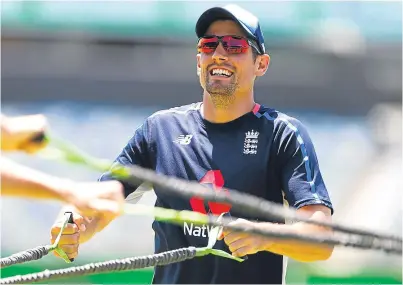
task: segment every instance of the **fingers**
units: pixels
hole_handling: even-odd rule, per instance
[[[75,259],[78,255],[78,244],[77,247],[72,247],[64,245],[59,247],[66,253],[67,257],[71,260],[71,259]],[[61,256],[55,251],[53,251],[54,255],[57,257],[61,258]]]
[[[65,252],[70,259],[77,257],[78,253],[79,244],[80,238],[80,231],[85,231],[84,218],[80,215],[73,213],[73,219],[74,223],[68,223],[64,229],[61,236],[58,244],[59,248]],[[60,232],[64,221],[58,221],[52,226],[51,231],[51,243],[53,244],[56,240],[56,239]],[[60,257],[56,252],[53,253],[57,256]]]
[[[226,240],[225,243],[226,243],[228,247],[231,252],[235,252],[238,249],[244,246],[245,246],[245,240],[241,239],[240,239],[238,240],[237,240],[231,243],[228,243]]]
[[[86,229],[84,218],[83,216],[77,213],[73,213],[73,218],[72,216],[74,224],[77,226],[80,231],[85,231]]]
[[[78,231],[77,233],[71,234],[63,234],[59,242],[59,246],[64,245],[72,245],[79,244],[80,234]],[[54,239],[52,234],[52,241],[56,240]]]
[[[19,149],[28,153],[32,153],[36,152],[46,146],[47,142],[44,140],[34,141],[34,137],[40,134],[45,132],[47,128],[47,120],[45,116],[39,114],[37,115],[21,116],[13,119],[15,127],[15,134],[20,137],[20,142],[18,142],[18,149]]]
[[[71,235],[79,232],[79,229],[77,225],[75,224],[67,224],[62,233],[62,235]],[[52,236],[56,237],[60,232],[62,227],[62,223],[60,222],[58,222],[58,223],[52,226],[51,231]]]
[[[80,226],[78,226],[75,222],[74,224],[70,223],[68,223],[63,230],[60,241],[60,244],[68,244],[76,240],[72,240],[74,239],[78,236],[79,237],[80,230]],[[51,231],[51,236],[52,242],[54,242],[59,234],[63,225],[63,221],[59,221],[52,226]],[[85,225],[81,223],[81,231],[85,231]]]
[[[64,245],[60,246],[69,258],[73,258],[77,256],[78,252],[79,244],[76,244],[72,245]]]
[[[258,252],[258,250],[252,246],[243,246],[245,247],[241,247],[234,250],[233,251],[231,250],[233,256],[238,257],[244,257],[248,255],[254,254]]]
[[[28,141],[22,144],[19,148],[20,150],[24,151],[29,154],[33,154],[46,147],[47,143],[45,140],[38,142],[32,142],[28,140]]]
[[[230,228],[224,227],[219,235],[218,239],[221,240],[225,238],[227,239],[226,242],[231,242],[234,240],[239,239],[239,237],[244,236],[248,235],[247,234],[239,231],[236,231]],[[230,223],[228,225],[232,226],[245,225],[249,226],[252,224],[249,222],[241,219],[237,219],[237,220]]]
[[[78,254],[79,242],[80,234],[77,225],[73,224],[68,224],[64,230],[60,238],[59,242],[58,247],[65,252],[69,259],[75,258]],[[53,244],[56,240],[57,237],[60,232],[61,226],[62,225],[58,224],[51,228],[51,243]],[[57,256],[60,257],[56,252],[53,253]]]
[[[231,252],[233,256],[242,257],[259,252],[259,251],[263,250],[262,243],[263,245],[263,241],[261,237],[248,233],[244,232],[236,231],[227,227],[224,227],[223,232],[219,235],[218,239],[223,240],[228,247]],[[245,228],[249,228],[254,226],[254,223],[243,219],[238,219],[230,223],[227,225],[245,226]]]
[[[36,152],[45,146],[46,146],[46,141],[33,141],[33,138],[37,135],[45,132],[47,128],[47,120],[45,116],[41,115],[29,115],[25,116],[9,117],[3,120],[2,125],[2,150],[11,151],[15,151],[19,150],[24,151],[28,153],[32,153]]]
[[[233,234],[230,235],[225,237],[224,240],[227,245],[233,256],[242,257],[247,256],[245,255],[253,254],[259,251],[259,249],[256,238],[252,237],[254,236],[249,236],[245,234],[241,234],[243,235],[233,233]]]
[[[217,239],[220,240],[224,239],[224,237],[234,232],[234,230],[226,227],[223,227],[220,231]],[[237,220],[233,221],[228,224],[230,226],[236,226],[241,224],[241,225],[245,223],[250,223],[249,221],[242,219],[238,218]]]
[[[247,233],[237,232],[231,232],[227,234],[224,234],[224,240],[227,245],[231,244],[231,243],[235,242],[240,239],[246,238],[248,235]]]

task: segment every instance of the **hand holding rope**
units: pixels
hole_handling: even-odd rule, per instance
[[[61,230],[56,239],[54,243],[50,245],[41,246],[18,253],[17,253],[5,258],[1,258],[0,263],[0,268],[4,268],[13,265],[27,262],[29,261],[38,260],[49,254],[50,252],[54,251],[58,253],[62,259],[64,259],[68,263],[72,262],[70,261],[65,252],[58,247],[59,242],[64,229],[68,223],[72,221],[72,213],[64,213],[65,218],[62,225]]]
[[[31,283],[58,278],[78,275],[99,273],[107,271],[122,271],[167,264],[210,254],[232,259],[241,262],[245,260],[234,256],[224,251],[213,249],[218,234],[224,226],[230,229],[271,237],[286,239],[297,239],[309,242],[358,248],[380,250],[390,254],[402,255],[402,237],[396,237],[348,227],[336,224],[313,221],[291,209],[287,209],[268,201],[231,189],[231,197],[219,192],[211,191],[197,183],[183,180],[158,174],[150,170],[135,166],[110,168],[111,162],[89,156],[68,143],[52,139],[55,147],[48,146],[40,156],[49,159],[53,159],[82,165],[100,171],[111,171],[113,175],[129,182],[145,181],[164,188],[167,192],[187,198],[195,196],[217,202],[231,203],[234,208],[259,217],[270,217],[294,220],[331,228],[336,232],[346,233],[346,237],[324,236],[312,236],[284,233],[259,229],[252,226],[238,226],[229,224],[232,220],[222,215],[220,217],[189,211],[180,211],[150,206],[126,204],[123,209],[124,214],[142,215],[154,217],[155,220],[183,225],[184,222],[214,226],[210,233],[209,240],[207,247],[201,248],[188,247],[148,256],[122,259],[57,270],[48,270],[38,273],[17,276],[1,279],[0,284],[14,284]],[[66,216],[65,222],[54,245],[40,247],[10,256],[1,260],[2,267],[33,260],[38,260],[54,250],[67,262],[71,262],[65,253],[57,247],[62,232],[71,216]],[[37,140],[50,140],[49,137],[41,136]]]
[[[292,220],[330,228],[335,232],[345,233],[349,235],[340,238],[325,236],[311,236],[295,234],[281,233],[265,230],[235,226],[228,226],[229,221],[224,217],[222,221],[227,227],[232,229],[276,238],[297,239],[304,241],[359,248],[381,250],[389,253],[402,255],[402,238],[389,235],[379,234],[372,231],[352,228],[334,223],[314,221],[290,208],[286,208],[269,201],[244,193],[229,188],[231,195],[227,195],[222,191],[213,191],[197,183],[159,174],[151,170],[134,165],[129,167],[119,166],[111,169],[112,161],[95,158],[81,151],[69,143],[46,136],[41,137],[55,145],[49,146],[40,153],[43,158],[58,160],[82,165],[103,172],[109,171],[118,178],[137,183],[141,180],[163,188],[168,193],[186,198],[197,196],[210,201],[232,204],[233,208],[248,214],[264,218],[276,218]],[[145,214],[153,216],[158,219],[170,222],[183,223],[184,221],[215,226],[224,225],[213,220],[209,216],[190,211],[179,211],[152,207],[147,210],[144,206],[139,205],[135,208],[126,204],[125,214],[129,211],[139,214]],[[175,217],[169,219],[166,217]]]

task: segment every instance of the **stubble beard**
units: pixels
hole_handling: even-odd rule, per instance
[[[220,82],[212,82],[207,73],[205,80],[206,84],[206,91],[210,94],[213,104],[216,108],[223,109],[228,109],[232,105],[235,100],[235,92],[237,88],[237,84],[236,82],[235,75],[232,75],[231,82],[224,84]]]

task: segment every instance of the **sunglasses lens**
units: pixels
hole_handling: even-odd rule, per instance
[[[210,53],[214,52],[214,51],[218,45],[218,39],[215,37],[207,37],[205,38],[201,38],[198,44],[198,51],[204,53]]]
[[[245,53],[249,47],[248,41],[245,38],[233,36],[224,36],[222,39],[222,43],[226,51],[230,54],[238,54]],[[198,47],[198,52],[205,53],[213,53],[217,47],[219,43],[219,39],[216,37],[204,37],[199,40]]]
[[[249,47],[249,45],[246,39],[244,38],[231,36],[227,36],[223,38],[224,47],[225,47],[227,52],[231,54],[236,54],[245,53]]]

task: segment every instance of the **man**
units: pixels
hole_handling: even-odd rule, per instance
[[[116,181],[109,181],[107,184],[94,182],[90,183],[78,183],[68,179],[64,179],[46,174],[14,162],[1,156],[0,166],[1,176],[1,192],[2,196],[6,196],[21,197],[33,199],[49,199],[61,201],[68,204],[73,204],[83,214],[89,215],[94,214],[103,215],[111,219],[121,214],[124,201],[122,185]],[[43,133],[47,130],[47,119],[42,115],[35,115],[11,117],[1,115],[1,151],[21,151],[32,154],[40,150],[46,146],[46,141],[34,141],[33,138]]]
[[[235,189],[278,203],[283,203],[283,197],[292,206],[320,221],[331,221],[332,205],[320,172],[314,148],[309,136],[301,122],[280,112],[255,103],[253,89],[255,78],[264,75],[269,65],[270,57],[265,53],[264,40],[258,21],[255,16],[235,5],[230,5],[223,8],[215,7],[203,13],[195,26],[198,39],[197,69],[201,85],[204,91],[202,102],[158,112],[149,117],[135,132],[133,136],[116,160],[116,165],[138,165],[155,170],[156,172],[189,180],[196,180],[219,191],[224,191],[223,187]],[[155,268],[153,283],[263,283],[278,284],[283,282],[285,269],[283,255],[302,261],[326,260],[332,253],[331,247],[300,242],[269,239],[225,229],[215,247],[231,252],[236,256],[243,257],[248,255],[248,259],[241,263],[232,260],[211,256]],[[175,209],[217,214],[228,212],[231,216],[243,218],[232,222],[236,224],[246,223],[263,228],[270,228],[285,232],[305,234],[331,234],[328,230],[303,223],[284,224],[284,220],[260,220],[232,210],[230,205],[203,201],[196,197],[188,200],[166,194],[162,188],[153,187],[157,197],[156,206]],[[188,246],[206,246],[209,229],[185,223],[182,228],[168,223],[154,222],[156,253]],[[111,220],[93,219],[89,224],[79,215],[76,224],[84,223],[87,231],[66,230],[61,242],[66,245],[65,249],[72,257],[76,257],[79,244],[88,240],[98,231],[102,230]],[[130,185],[123,181],[127,197],[139,185]],[[114,179],[109,172],[99,179],[103,181]],[[53,239],[58,232],[59,222],[53,227]]]

